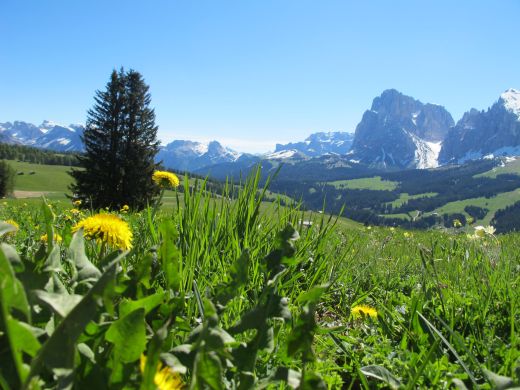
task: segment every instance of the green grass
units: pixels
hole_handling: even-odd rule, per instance
[[[391,204],[394,208],[400,207],[405,203],[412,199],[418,199],[422,198],[433,197],[437,195],[437,193],[431,192],[427,193],[424,193],[420,194],[410,195],[407,193],[401,193],[398,199],[397,199],[387,204]]]
[[[520,320],[519,257],[520,233],[474,240],[454,231],[405,232],[399,229],[361,228],[330,219],[325,215],[261,202],[257,178],[250,178],[233,201],[226,196],[216,198],[200,189],[179,196],[179,206],[164,209],[154,216],[151,210],[120,215],[128,222],[133,233],[133,250],[120,259],[120,267],[107,267],[115,255],[105,256],[110,248],[87,241],[85,258],[71,235],[71,226],[82,217],[71,215],[68,205],[53,205],[54,213],[43,213],[41,204],[10,204],[0,209],[0,219],[14,219],[21,225],[17,234],[0,239],[16,248],[21,256],[0,257],[0,282],[9,287],[14,277],[20,278],[17,300],[11,294],[0,294],[0,303],[8,308],[9,330],[0,334],[0,345],[7,345],[5,338],[31,349],[32,354],[0,351],[1,364],[0,380],[16,382],[10,388],[18,388],[16,372],[40,357],[42,364],[33,364],[31,374],[39,376],[49,389],[58,386],[50,368],[63,356],[72,356],[73,388],[80,388],[96,380],[110,388],[139,388],[144,378],[139,369],[139,354],[146,353],[149,361],[160,356],[185,371],[181,379],[189,386],[204,377],[231,389],[250,379],[269,382],[273,377],[297,379],[299,374],[313,381],[306,388],[365,388],[390,387],[374,378],[374,373],[401,388],[453,388],[455,379],[463,382],[467,388],[493,388],[483,369],[518,380],[515,373],[520,357],[518,325]],[[116,272],[112,287],[96,285],[98,298],[89,307],[85,294],[101,272]],[[64,238],[56,252],[38,242],[48,226]],[[378,310],[377,319],[352,317],[352,307],[365,304]],[[36,342],[26,323],[43,330],[53,323],[55,333],[40,332]],[[57,308],[62,311],[76,305],[84,305],[74,312],[74,320],[52,312]],[[23,291],[30,293],[31,305],[24,306]],[[269,388],[289,389],[287,384],[269,383]],[[89,328],[76,337],[71,330]],[[32,312],[32,320],[23,315],[24,308]],[[12,268],[7,270],[5,258],[11,259]],[[3,378],[4,369],[14,374]],[[65,321],[74,327],[58,326]],[[37,306],[31,301],[43,297]],[[312,219],[312,226],[301,223]],[[260,387],[258,382],[245,388]],[[9,304],[16,308],[10,315]]]
[[[503,166],[496,167],[491,170],[474,176],[475,178],[484,177],[491,178],[495,178],[501,174],[515,174],[520,175],[520,159],[518,158],[508,162]]]
[[[466,206],[471,205],[489,209],[489,211],[483,219],[474,221],[479,224],[489,225],[490,222],[497,210],[502,209],[519,201],[520,201],[520,189],[518,189],[513,191],[502,193],[494,197],[488,198],[483,197],[466,199],[461,201],[450,202],[434,210],[435,213],[442,214],[463,213],[470,217],[463,211]]]
[[[376,177],[365,178],[346,180],[341,180],[328,182],[328,184],[334,185],[336,188],[359,189],[390,191],[396,189],[399,184],[399,182],[384,180],[379,176],[374,176]]]
[[[68,192],[68,186],[72,183],[72,179],[67,173],[71,168],[66,166],[34,164],[25,162],[9,161],[8,162],[18,174],[15,177],[15,190],[26,191],[38,191],[58,193],[64,193]]]

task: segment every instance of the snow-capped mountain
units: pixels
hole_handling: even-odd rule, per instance
[[[373,101],[371,109],[366,111],[356,129],[351,151],[349,153],[353,161],[380,168],[429,168],[438,166],[438,157],[441,147],[441,143],[454,122],[449,112],[442,106],[429,103],[425,104],[401,93],[394,89],[385,91]]]
[[[441,163],[460,162],[478,159],[485,157],[514,156],[520,155],[520,91],[515,89],[507,89],[500,97],[487,111],[480,111],[472,109],[464,114],[461,120],[449,132],[443,144],[439,157]]]
[[[50,121],[44,121],[40,126],[36,126],[30,123],[19,121],[0,123],[0,142],[32,146],[49,149],[62,152],[67,151],[83,151],[83,144],[80,138],[84,130],[84,126],[79,124],[72,124],[68,126],[64,126]]]
[[[276,144],[275,152],[265,156],[268,158],[287,158],[292,157],[297,153],[303,156],[310,157],[318,157],[327,154],[335,154],[344,155],[350,150],[353,140],[354,134],[346,132],[318,132],[313,134],[312,134],[302,142],[283,144]]]
[[[194,171],[209,166],[222,163],[236,161],[241,154],[223,146],[218,141],[213,141],[206,143],[183,140],[176,140],[161,148],[156,158],[157,161],[162,161],[164,167],[184,171]]]

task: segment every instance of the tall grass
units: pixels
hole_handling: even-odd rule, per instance
[[[71,226],[86,215],[74,214],[64,203],[54,203],[51,208],[9,203],[0,210],[0,220],[13,219],[21,224],[17,234],[8,233],[6,225],[0,226],[2,237],[2,283],[19,283],[28,300],[27,306],[3,294],[0,300],[4,311],[0,320],[0,387],[18,388],[28,376],[52,388],[68,380],[80,389],[92,383],[111,388],[152,388],[152,372],[159,359],[182,373],[182,380],[195,388],[290,388],[373,388],[379,386],[394,388],[475,388],[507,388],[518,384],[520,355],[519,323],[520,279],[519,233],[475,239],[456,232],[407,232],[391,229],[349,229],[330,216],[301,210],[298,205],[284,206],[275,202],[267,210],[262,202],[269,183],[260,188],[260,170],[237,185],[228,182],[220,196],[207,191],[206,181],[184,181],[183,190],[177,193],[174,210],[162,211],[152,207],[140,213],[122,214],[134,231],[134,247],[129,254],[109,253],[93,242],[85,242],[86,257],[82,256],[83,240],[71,234]],[[45,359],[56,345],[70,349],[75,357],[66,371]],[[65,328],[74,318],[86,327],[65,347],[52,330]],[[20,327],[34,329],[33,338],[23,332],[33,349],[17,351],[15,332]],[[364,304],[377,310],[377,317],[353,316],[352,307]],[[46,232],[63,236],[61,244],[43,244],[39,237]],[[146,371],[141,375],[136,360],[142,351],[148,356]],[[81,311],[79,296],[90,311]]]

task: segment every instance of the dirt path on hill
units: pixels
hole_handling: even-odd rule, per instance
[[[21,191],[17,190],[13,193],[15,198],[30,198],[39,197],[43,195],[49,194],[49,192],[35,191]]]

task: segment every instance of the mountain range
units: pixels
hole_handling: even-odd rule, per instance
[[[0,123],[0,142],[32,146],[63,152],[82,151],[84,150],[83,144],[80,138],[84,130],[84,126],[80,124],[72,124],[65,126],[49,121],[44,121],[41,125],[37,126],[23,121],[10,122]]]
[[[354,133],[344,132],[319,132],[312,134],[303,141],[277,144],[273,152],[257,155],[239,153],[214,141],[207,143],[184,140],[176,140],[162,147],[157,157],[165,167],[185,171],[223,175],[227,172],[239,172],[259,163],[275,168],[282,162],[295,165],[316,159],[311,165],[362,167],[369,169],[387,169],[391,170],[433,168],[441,165],[462,163],[469,160],[510,155],[520,155],[520,90],[507,89],[490,108],[484,111],[470,109],[456,124],[449,112],[441,105],[421,102],[394,89],[388,89],[374,99],[370,109],[365,112]],[[83,151],[83,146],[80,137],[84,130],[82,125],[63,126],[46,120],[39,127],[24,121],[0,123],[0,142],[28,145],[61,151]]]

